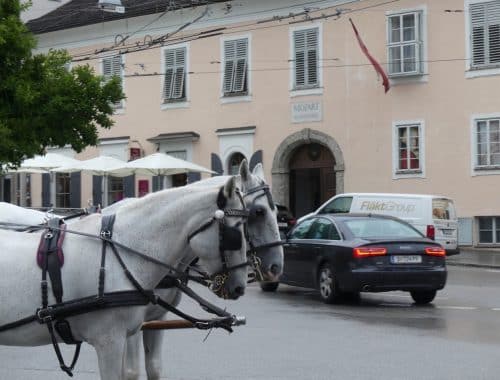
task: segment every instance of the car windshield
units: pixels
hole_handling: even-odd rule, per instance
[[[392,219],[380,219],[376,218],[366,219],[358,218],[344,221],[345,226],[350,230],[354,237],[366,239],[391,238],[419,238],[423,237],[418,231],[403,223]]]

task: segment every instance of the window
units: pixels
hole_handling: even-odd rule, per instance
[[[309,230],[307,234],[307,239],[333,240],[340,240],[340,236],[337,230],[331,221],[321,218],[315,221],[315,222]]]
[[[224,96],[244,95],[248,94],[248,41],[247,37],[242,39],[230,40],[224,42],[224,75],[223,88]]]
[[[335,199],[325,206],[319,213],[349,213],[350,211],[351,206],[352,202],[352,197],[341,197]]]
[[[471,35],[470,39],[472,56],[471,68],[479,69],[494,66],[500,66],[500,1],[496,0],[470,4],[470,25]]]
[[[163,102],[165,103],[177,101],[181,101],[186,99],[186,56],[187,47],[179,47],[181,48],[167,49],[164,51],[165,57],[165,73],[163,91]]]
[[[388,71],[390,76],[415,75],[421,74],[423,65],[421,61],[422,51],[422,43],[421,12],[406,13],[393,15],[388,16]]]
[[[102,63],[102,70],[103,76],[106,81],[110,80],[114,76],[118,77],[123,87],[123,83],[122,60],[122,55],[116,55],[111,57],[103,58]],[[122,101],[113,104],[113,108],[117,109],[123,107]]]
[[[123,178],[113,177],[109,177],[108,181],[108,205],[110,205],[114,203],[123,199],[124,197],[124,182]]]
[[[56,182],[56,207],[61,208],[70,208],[70,174],[66,173],[57,173],[55,178]]]
[[[486,169],[493,168],[498,169],[500,166],[500,119],[484,119],[475,121],[475,140],[476,148],[475,169]]]
[[[398,173],[413,172],[421,172],[420,159],[420,125],[396,125],[398,158],[397,171]]]
[[[311,28],[309,29],[293,31],[294,61],[294,89],[303,89],[319,87],[320,83],[319,76],[319,28]]]
[[[228,174],[231,175],[238,175],[239,173],[239,168],[241,164],[241,162],[245,159],[244,155],[238,152],[232,154],[229,160],[228,167]]]
[[[479,244],[500,244],[500,217],[478,217],[479,237]]]
[[[293,239],[305,239],[310,227],[315,220],[316,219],[308,219],[297,225],[291,233],[290,238]]]

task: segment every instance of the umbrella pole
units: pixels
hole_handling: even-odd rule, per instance
[[[107,207],[108,205],[108,177],[105,173],[103,176],[102,187],[102,208]]]

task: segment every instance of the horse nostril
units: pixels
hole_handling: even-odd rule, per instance
[[[273,264],[270,269],[270,272],[275,275],[279,274],[280,272],[280,268],[277,264]]]
[[[234,294],[239,297],[239,296],[243,296],[245,292],[245,288],[241,286],[239,286],[234,289]]]

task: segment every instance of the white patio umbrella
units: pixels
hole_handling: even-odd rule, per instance
[[[51,169],[63,166],[72,165],[79,163],[81,161],[56,153],[48,153],[42,156],[38,155],[33,158],[27,159],[22,162],[20,168],[26,172],[30,169],[36,169],[46,171],[48,172]]]
[[[188,161],[177,158],[164,153],[155,153],[142,158],[126,163],[126,169],[132,169],[137,174],[159,176],[165,176],[191,172],[206,173],[216,173],[211,170]]]
[[[126,162],[109,156],[99,156],[94,158],[76,162],[78,163],[63,166],[52,169],[51,172],[62,173],[70,173],[80,171],[84,171],[89,172],[95,175],[103,176],[102,187],[101,189],[103,206],[108,206],[107,181],[109,175],[118,176],[127,176],[133,174],[133,170],[126,168]]]

